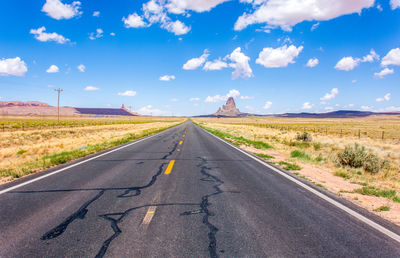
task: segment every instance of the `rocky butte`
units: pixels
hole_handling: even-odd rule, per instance
[[[233,97],[229,97],[227,100],[226,104],[219,108],[217,112],[211,115],[216,116],[223,116],[234,117],[244,115],[244,113],[240,112],[236,107],[235,101],[234,101]]]

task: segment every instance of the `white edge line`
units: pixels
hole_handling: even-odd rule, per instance
[[[256,161],[265,166],[284,177],[304,188],[310,192],[321,198],[342,210],[361,221],[375,229],[389,237],[400,243],[400,236],[397,234],[391,231],[371,220],[344,205],[322,193],[305,184],[291,176],[285,173],[265,162],[255,157],[241,149],[222,139],[209,132],[203,128],[204,131],[232,147],[251,158]]]
[[[23,183],[10,187],[0,191],[0,195],[32,183],[41,180],[45,178],[61,172],[80,165],[90,161],[106,155],[125,148],[138,143],[154,137],[164,132],[169,129],[163,130],[163,131],[147,137],[138,140],[120,147],[114,149],[109,151],[79,162],[63,168],[44,175],[27,181]]]

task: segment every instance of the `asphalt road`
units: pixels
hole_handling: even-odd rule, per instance
[[[51,173],[69,165],[56,168],[0,186],[0,257],[214,257],[400,257],[400,244],[391,238],[250,157],[217,139],[202,129],[188,122],[144,140],[38,180],[10,190],[14,186]],[[339,201],[395,233],[399,234],[399,228],[343,201]]]

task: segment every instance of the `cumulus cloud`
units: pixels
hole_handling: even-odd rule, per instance
[[[186,70],[194,70],[201,66],[207,59],[209,55],[207,49],[205,49],[203,53],[200,57],[194,58],[193,58],[189,60],[183,65],[183,69]]]
[[[151,105],[146,105],[148,106],[141,107],[138,111],[139,114],[146,115],[161,116],[169,114],[167,113],[169,112],[165,111],[155,108]]]
[[[90,32],[89,39],[94,40],[98,38],[104,37],[103,36],[103,30],[101,28],[97,28],[99,29],[96,29],[96,33],[92,32],[91,34]]]
[[[314,67],[318,65],[319,64],[319,60],[316,58],[312,58],[310,59],[309,59],[306,65],[308,67]]]
[[[321,0],[306,1],[298,0],[271,0],[267,1],[251,0],[247,1],[243,1],[244,2],[252,4],[255,11],[251,13],[245,13],[239,17],[234,26],[234,30],[241,30],[252,24],[265,23],[271,28],[280,27],[284,30],[290,31],[293,26],[304,21],[323,21],[332,19],[344,15],[354,13],[360,13],[364,8],[368,8],[374,5],[375,0],[355,0],[351,1],[345,0],[338,0],[334,1],[334,5],[331,1]]]
[[[330,93],[326,93],[323,97],[320,98],[320,100],[324,101],[333,99],[334,98],[338,95],[339,92],[337,88],[333,88]]]
[[[123,19],[122,19],[126,28],[136,28],[145,27],[148,25],[142,20],[144,19],[137,14],[138,13],[129,14],[127,18],[123,17]]]
[[[399,66],[400,64],[400,48],[397,48],[390,50],[385,57],[383,57],[381,64],[382,66],[395,65]]]
[[[392,10],[397,9],[395,8],[400,8],[400,0],[390,0],[390,5]]]
[[[266,110],[270,108],[272,106],[272,102],[271,101],[267,101],[264,106],[263,108]]]
[[[95,91],[99,90],[99,88],[92,86],[87,86],[83,89],[86,91]]]
[[[389,101],[391,97],[391,93],[387,93],[384,97],[380,98],[377,98],[376,101],[379,102]]]
[[[186,12],[186,10],[189,10],[197,12],[202,12],[209,11],[216,6],[224,2],[228,1],[230,0],[177,0],[168,0],[166,6],[167,8],[170,13],[178,14],[182,14]]]
[[[58,20],[63,19],[69,19],[75,16],[82,14],[83,13],[79,10],[80,8],[81,2],[77,1],[75,1],[70,4],[64,4],[59,0],[46,0],[45,4],[43,5],[42,10],[44,12],[49,16],[53,18]]]
[[[313,106],[313,104],[308,103],[310,102],[305,102],[304,104],[303,102],[302,109],[307,110],[311,109]]]
[[[235,79],[240,78],[238,77],[244,78],[248,78],[253,77],[252,69],[250,67],[249,62],[250,58],[241,52],[241,48],[239,47],[238,47],[229,55],[224,58],[227,59],[231,61],[233,63],[229,63],[229,66],[235,70],[232,73],[232,78]]]
[[[136,91],[128,90],[124,92],[119,92],[118,95],[121,96],[127,96],[132,97],[136,95]]]
[[[93,14],[94,17],[99,17],[100,15],[100,11],[94,11]]]
[[[190,101],[198,101],[201,99],[197,97],[193,97],[188,100]]]
[[[185,34],[189,32],[191,28],[187,26],[183,23],[181,21],[177,20],[178,21],[170,22],[163,23],[161,27],[166,29],[166,30],[175,34],[176,35],[181,35]]]
[[[86,65],[81,64],[77,66],[77,69],[81,72],[85,72],[86,67],[84,66]]]
[[[367,106],[363,105],[362,107],[361,105],[361,110],[365,111],[369,111],[372,110],[373,106]]]
[[[110,33],[111,36],[115,36],[116,34],[113,32]]]
[[[158,80],[163,81],[168,81],[176,79],[175,78],[175,76],[173,75],[165,75],[158,78],[160,79]]]
[[[291,45],[288,47],[285,45],[283,46],[275,49],[270,47],[265,48],[259,53],[259,57],[257,58],[256,63],[262,65],[267,68],[273,68],[284,67],[288,66],[289,63],[295,63],[294,59],[299,55],[303,48],[303,46],[295,47],[297,46]]]
[[[231,89],[226,95],[222,95],[208,96],[207,97],[205,100],[205,102],[218,102],[225,101],[230,97],[236,98],[237,97],[241,94],[240,93],[238,90],[234,89]]]
[[[43,42],[52,41],[54,41],[60,44],[63,44],[69,42],[70,40],[61,35],[58,34],[54,32],[53,33],[49,33],[45,32],[46,30],[47,29],[43,26],[37,29],[32,29],[30,30],[30,34],[33,34],[36,39]]]
[[[51,65],[46,71],[48,73],[58,73],[59,72],[59,68],[55,65]]]
[[[392,69],[390,69],[386,67],[386,69],[385,67],[382,71],[374,73],[374,76],[378,78],[383,79],[386,75],[393,74],[394,72],[394,70]]]
[[[379,60],[380,57],[372,48],[370,52],[368,55],[364,56],[362,60],[360,61],[363,62],[373,62],[375,60]]]
[[[212,70],[220,70],[228,67],[228,64],[220,59],[216,59],[218,60],[211,61],[207,61],[203,67],[203,70],[209,71]]]
[[[28,69],[25,62],[19,57],[14,57],[16,58],[2,59],[0,61],[0,76],[24,76]]]
[[[336,64],[334,68],[338,70],[348,71],[352,70],[357,66],[359,65],[360,61],[360,59],[356,58],[354,58],[350,56],[351,57],[344,57]]]
[[[254,99],[254,97],[250,96],[240,96],[240,99],[243,100],[247,100]]]

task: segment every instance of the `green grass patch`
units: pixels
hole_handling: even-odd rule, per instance
[[[349,174],[344,171],[337,171],[333,173],[335,174],[333,175],[344,178],[345,179],[350,179],[351,177]]]
[[[273,159],[276,158],[270,155],[260,153],[256,153],[255,155],[261,158],[266,159]]]
[[[316,149],[316,151],[321,149],[321,143],[317,142],[314,142],[313,145],[315,151]]]
[[[400,198],[397,196],[397,192],[395,190],[383,189],[379,189],[372,186],[365,186],[361,188],[354,190],[355,193],[359,193],[359,194],[372,196],[383,197],[390,199],[396,202],[400,202]]]
[[[279,164],[281,167],[282,165],[284,169],[287,170],[301,170],[301,167],[296,164],[291,163],[283,161],[280,161]]]
[[[376,212],[389,211],[390,209],[390,207],[388,206],[382,206],[376,209],[373,210]]]
[[[27,152],[27,150],[21,149],[17,152],[17,155],[21,155]]]
[[[311,156],[310,156],[303,151],[297,150],[295,150],[291,152],[290,156],[293,158],[295,158],[303,160],[309,161],[311,160]]]
[[[286,142],[286,145],[288,145],[292,147],[297,147],[303,149],[308,148],[310,147],[310,143],[308,142],[307,142],[291,141],[290,142]]]

